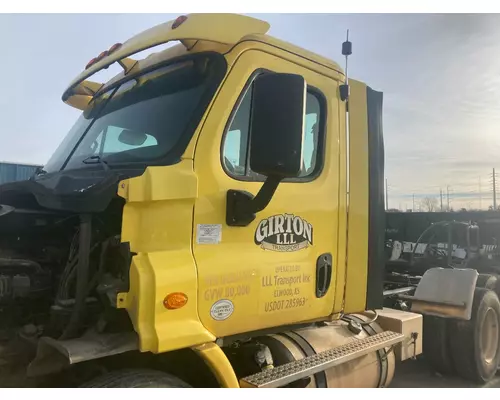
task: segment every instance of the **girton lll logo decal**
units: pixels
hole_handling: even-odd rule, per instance
[[[275,215],[261,221],[258,225],[254,237],[255,243],[265,250],[284,252],[291,252],[304,249],[313,244],[313,226],[304,219],[298,216],[291,214],[282,214],[280,215]]]

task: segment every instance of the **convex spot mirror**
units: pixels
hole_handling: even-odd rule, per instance
[[[134,146],[140,146],[144,144],[147,139],[147,135],[143,133],[139,133],[126,129],[124,129],[120,134],[118,138],[119,142],[120,142],[127,145]]]
[[[306,81],[302,76],[293,74],[275,73],[266,73],[256,78],[253,84],[253,94],[250,135],[250,166],[253,171],[265,176],[283,179],[297,177],[301,169],[303,156],[302,152],[306,99]]]

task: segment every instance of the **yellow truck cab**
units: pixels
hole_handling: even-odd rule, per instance
[[[390,385],[396,362],[416,357],[422,352],[422,314],[383,308],[384,234],[382,94],[353,79],[348,80],[335,62],[266,35],[268,23],[245,16],[222,14],[191,14],[155,27],[114,45],[92,60],[64,92],[62,100],[83,113],[48,162],[31,181],[0,186],[1,217],[17,221],[15,241],[12,232],[1,233],[0,247],[17,255],[13,258],[37,264],[31,267],[45,283],[30,295],[39,306],[37,319],[15,323],[34,348],[25,371],[33,380],[73,373],[73,385],[136,387],[145,386],[176,387],[195,386],[246,387],[377,387]],[[96,73],[116,63],[124,70],[105,84],[88,80]],[[175,45],[141,60],[133,59],[135,53],[173,41]],[[470,318],[470,302],[477,274],[467,274],[465,313]],[[111,375],[98,376],[104,367]]]

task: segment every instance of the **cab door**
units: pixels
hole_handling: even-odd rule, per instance
[[[258,50],[248,50],[238,58],[219,93],[200,134],[196,148],[194,166],[198,181],[198,197],[195,204],[193,234],[193,252],[198,272],[198,306],[200,319],[206,328],[218,337],[307,321],[331,315],[336,287],[339,180],[339,163],[338,82],[312,70]],[[256,195],[265,178],[251,171],[249,164],[249,128],[252,103],[252,82],[258,74],[270,72],[294,73],[302,75],[308,83],[303,153],[303,167],[299,177],[283,181],[278,187],[268,206],[246,227],[234,227],[226,225],[226,196],[229,189],[246,191]]]

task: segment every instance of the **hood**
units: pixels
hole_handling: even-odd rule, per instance
[[[140,175],[141,172],[130,173],[110,171],[92,171],[86,170],[64,171],[53,174],[40,176],[27,181],[7,183],[0,186],[0,204],[18,208],[42,208],[59,211],[81,213],[94,213],[103,212],[117,195],[118,185],[120,181],[128,177]]]

